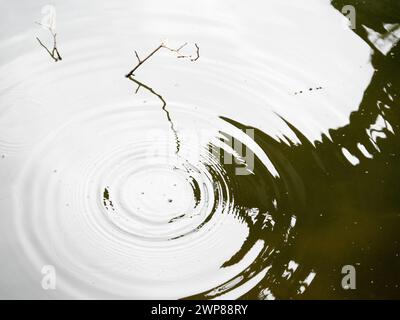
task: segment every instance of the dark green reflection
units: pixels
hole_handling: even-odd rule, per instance
[[[333,1],[333,5],[340,11],[346,5],[354,5],[357,16],[356,33],[370,44],[373,51],[372,62],[375,72],[357,111],[351,114],[349,125],[330,131],[331,140],[324,136],[322,141],[313,145],[291,124],[287,123],[301,141],[300,145],[288,145],[283,142],[278,142],[256,128],[254,139],[270,158],[281,175],[281,179],[274,179],[256,158],[254,176],[236,176],[234,165],[223,165],[231,184],[230,186],[237,208],[257,208],[272,215],[276,222],[276,228],[270,228],[261,214],[255,220],[250,218],[244,210],[238,212],[239,217],[250,229],[248,237],[239,251],[221,267],[231,266],[241,260],[259,239],[265,242],[264,248],[253,264],[237,277],[238,285],[242,284],[268,265],[272,266],[264,279],[254,288],[244,295],[242,299],[258,299],[263,288],[269,288],[276,298],[314,299],[383,298],[400,298],[400,165],[400,143],[399,136],[400,114],[400,49],[397,44],[387,55],[382,54],[368,39],[363,25],[383,34],[387,32],[383,27],[383,23],[400,23],[400,2],[391,0],[379,1]],[[344,290],[341,285],[342,275],[341,270],[344,265],[353,265],[356,269],[356,290]],[[316,271],[316,276],[310,287],[301,295],[298,291],[299,285],[311,270]],[[298,217],[295,232],[285,243],[284,235],[292,213]],[[284,279],[282,275],[291,259],[300,265],[289,279]],[[341,152],[343,147],[360,160],[358,165],[352,165]],[[218,296],[214,291],[200,294],[190,298],[200,298]],[[224,119],[244,131],[250,127],[229,119]],[[374,126],[378,119],[383,119],[384,127]],[[273,197],[277,199],[277,208],[272,203]],[[274,252],[270,248],[280,249]]]

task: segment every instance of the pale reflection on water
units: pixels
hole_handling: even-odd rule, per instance
[[[53,2],[57,15],[57,41],[62,60],[56,63],[35,39],[37,35],[51,50],[52,34],[33,23],[41,20],[41,1],[21,1],[7,4],[0,34],[0,185],[1,230],[0,255],[8,260],[0,268],[0,297],[5,298],[249,298],[253,299],[296,298],[395,297],[398,276],[394,270],[391,279],[366,270],[379,268],[372,252],[388,248],[384,256],[395,269],[398,258],[397,228],[399,207],[396,193],[398,170],[392,165],[397,158],[397,134],[399,118],[393,107],[398,104],[398,80],[390,66],[399,60],[394,54],[398,35],[392,20],[389,35],[368,24],[368,15],[359,17],[368,32],[365,36],[351,30],[340,11],[344,4],[331,5],[329,1],[258,1],[250,5],[237,1],[201,2],[175,1],[84,1]],[[199,60],[177,59],[174,53],[162,49],[136,71],[133,82],[124,77],[136,64],[135,49],[142,59],[163,42],[174,48],[188,42],[182,54],[192,55],[194,42],[200,46]],[[341,267],[348,264],[358,267],[360,289],[352,292],[341,289]],[[55,266],[57,290],[43,290],[40,282],[43,265]],[[233,146],[239,141],[246,153]],[[375,288],[367,286],[374,277]],[[378,41],[377,31],[386,42]]]

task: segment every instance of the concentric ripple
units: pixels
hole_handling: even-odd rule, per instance
[[[283,241],[287,241],[293,222],[280,222],[278,206],[280,207],[276,172],[269,172],[270,160],[265,164],[258,159],[267,158],[265,154],[255,155],[257,175],[251,172],[243,176],[246,182],[236,177],[237,164],[248,166],[244,159],[227,143],[231,140],[243,141],[246,134],[220,118],[210,122],[206,115],[192,114],[177,106],[174,113],[180,118],[195,117],[199,127],[212,129],[222,128],[208,144],[183,144],[180,153],[176,155],[173,136],[161,116],[157,119],[157,107],[128,105],[97,110],[86,115],[80,115],[44,139],[32,154],[18,181],[17,194],[24,195],[25,202],[19,202],[18,231],[23,246],[37,266],[50,259],[62,272],[59,281],[67,287],[78,277],[82,282],[89,275],[91,285],[101,292],[118,297],[163,297],[180,298],[203,292],[207,297],[216,285],[233,281],[237,283],[230,290],[248,280],[258,269],[258,260],[267,258],[274,250],[273,244],[264,242],[274,228],[283,229]],[[234,199],[247,193],[243,188],[256,188],[264,207],[249,208]],[[178,131],[186,138],[193,141],[199,130]],[[68,294],[89,295],[91,291],[80,283],[79,292],[72,291]],[[257,149],[252,139],[252,145],[245,145],[249,154]],[[164,126],[163,135],[155,134],[154,128]],[[254,241],[254,230],[266,233]],[[60,153],[61,146],[69,151]],[[208,284],[203,281],[204,277],[209,277]],[[218,290],[218,296],[227,290]],[[265,185],[267,176],[271,181]],[[82,138],[82,127],[86,134]],[[50,258],[57,251],[56,258]]]
[[[28,295],[64,298],[171,298],[258,298],[293,297],[304,293],[317,274],[311,262],[301,266],[299,260],[305,252],[303,241],[296,249],[298,225],[309,226],[315,217],[308,212],[307,201],[310,197],[302,169],[295,156],[298,145],[307,148],[329,136],[330,130],[347,124],[349,114],[356,109],[372,73],[367,46],[349,30],[342,28],[342,17],[328,4],[315,1],[300,8],[287,1],[271,1],[268,12],[277,19],[253,18],[257,9],[237,3],[243,10],[238,10],[226,3],[219,5],[210,2],[196,12],[182,1],[174,1],[166,5],[149,1],[135,8],[116,2],[107,10],[89,7],[81,8],[87,19],[74,18],[69,6],[60,3],[59,15],[65,14],[64,29],[60,30],[59,43],[63,61],[54,65],[36,45],[13,59],[9,55],[0,69],[9,79],[0,79],[0,97],[4,105],[0,111],[0,151],[13,169],[0,171],[6,182],[3,190],[12,213],[5,219],[15,232],[9,239],[21,253],[15,263],[26,271],[20,280]],[[192,40],[201,45],[201,58],[195,62],[177,59],[169,51],[156,55],[135,75],[152,90],[142,87],[135,93],[136,85],[123,76],[135,62],[134,50],[144,57],[165,34],[173,44]],[[57,290],[43,292],[38,280],[45,265],[54,266],[57,276]],[[308,164],[318,169],[324,166],[312,148]],[[323,15],[320,31],[314,31],[314,22],[309,19],[317,13]],[[25,35],[2,46],[11,47],[29,37]],[[21,81],[21,65],[30,65]],[[285,40],[289,37],[299,40],[296,47]],[[325,63],[338,57],[343,65]],[[214,6],[221,6],[223,15],[217,14]],[[319,39],[317,56],[315,52],[315,39]],[[21,126],[6,125],[20,120]],[[297,17],[296,24],[287,17]],[[335,41],[326,39],[328,32]],[[343,82],[350,73],[351,81]]]

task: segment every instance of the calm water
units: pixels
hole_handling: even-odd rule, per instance
[[[373,1],[282,0],[256,1],[250,5],[240,1],[166,1],[35,1],[1,2],[0,55],[0,298],[100,298],[139,299],[162,298],[292,299],[400,298],[400,201],[399,136],[400,6],[397,0]],[[51,3],[57,12],[57,41],[62,61],[55,62],[35,39],[36,35],[52,49],[51,34],[33,22],[42,20],[41,7]],[[187,42],[180,54],[196,57],[196,43],[199,47],[199,59],[192,61],[162,47],[129,78],[124,77],[137,63],[135,49],[142,60],[163,42],[173,49]],[[356,269],[356,290],[344,290],[341,283],[345,264]],[[43,278],[49,268],[55,271],[56,290],[43,289]],[[354,5],[356,15],[354,31],[342,13],[344,5]]]

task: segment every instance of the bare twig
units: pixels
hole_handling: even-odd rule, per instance
[[[174,135],[176,143],[176,153],[177,155],[180,149],[180,142],[178,136],[177,131],[172,120],[169,112],[166,108],[167,103],[166,102],[163,97],[152,88],[145,84],[137,80],[132,76],[129,76],[128,79],[134,82],[137,86],[136,93],[138,92],[139,88],[143,87],[144,88],[157,97],[162,103],[162,109],[165,113],[167,119],[170,124],[170,127]]]
[[[200,57],[200,50],[199,46],[195,43],[196,51],[196,57],[191,59],[192,62],[193,60],[193,62],[198,60]]]
[[[138,54],[136,50],[135,49],[135,54],[137,58],[139,64],[141,61]]]
[[[177,58],[186,58],[191,60],[192,61],[197,61],[199,58],[199,48],[197,44],[195,44],[196,50],[196,57],[193,57],[193,55],[185,55],[181,54],[181,50],[188,44],[186,43],[182,44],[181,46],[176,49],[168,47],[168,46],[163,43],[162,43],[143,59],[140,58],[137,52],[138,51],[135,51],[135,55],[138,61],[138,64],[125,76],[128,78],[134,75],[134,72],[145,62],[157,52],[161,49],[163,48],[178,54]]]
[[[130,77],[133,76],[135,71],[145,62],[159,50],[163,47],[163,44],[162,44],[159,46],[148,55],[145,59],[141,60],[139,57],[138,53],[135,51],[136,58],[138,59],[138,63],[126,76],[126,77]]]
[[[184,48],[187,44],[187,42],[183,44],[178,48],[177,49],[169,48],[168,46],[164,45],[163,47],[168,50],[172,52],[174,52],[180,55],[177,56],[179,57],[177,58],[181,57],[185,57],[184,55],[181,55],[180,50]],[[187,57],[189,56],[185,56]]]
[[[141,85],[138,84],[137,88],[135,92],[135,94],[137,94],[141,86]]]
[[[45,26],[42,24],[38,22],[35,22],[39,25],[49,30],[53,38],[53,49],[50,51],[41,41],[37,36],[36,38],[39,43],[49,54],[53,59],[55,62],[63,60],[57,48],[57,39],[56,41],[57,34],[52,29],[52,28]]]
[[[158,98],[162,103],[162,109],[165,113],[171,129],[175,137],[176,145],[176,154],[178,154],[180,149],[180,143],[177,131],[172,120],[169,112],[166,108],[167,104],[163,97],[159,94],[152,88],[145,84],[135,79],[134,72],[145,62],[162,48],[166,49],[177,54],[177,58],[186,58],[192,61],[196,61],[200,58],[199,51],[199,46],[195,43],[196,51],[196,56],[190,55],[185,55],[181,54],[181,50],[188,44],[186,43],[182,44],[181,46],[176,49],[169,47],[162,43],[151,52],[142,60],[136,50],[134,52],[138,62],[136,66],[126,75],[127,78],[134,82],[137,86],[135,94],[138,93],[139,89],[142,87]]]

